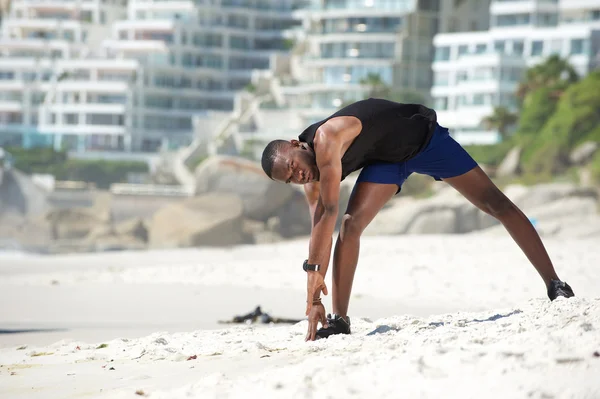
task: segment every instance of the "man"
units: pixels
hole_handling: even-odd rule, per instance
[[[545,283],[550,301],[559,296],[572,297],[574,293],[569,285],[560,280],[538,234],[526,216],[495,185],[471,157],[449,134],[448,130],[438,124],[435,111],[419,104],[402,104],[382,99],[371,98],[350,104],[327,118],[311,125],[301,133],[298,140],[275,140],[267,145],[262,156],[262,168],[272,180],[304,185],[310,211],[312,226],[308,257],[303,266],[307,274],[307,314],[309,323],[306,340],[350,333],[350,320],[347,314],[353,279],[358,259],[361,234],[387,201],[400,191],[404,181],[413,172],[432,176],[436,180],[446,182],[481,210],[493,216],[501,222],[536,269]],[[334,251],[332,304],[333,316],[327,317],[319,295],[328,293],[324,280],[329,264],[333,234],[337,218],[340,183],[348,174],[362,168],[342,220]],[[317,331],[319,321],[323,327]]]

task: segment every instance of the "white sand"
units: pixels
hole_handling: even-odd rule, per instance
[[[545,240],[560,276],[572,285],[578,298],[548,302],[540,277],[510,238],[467,236],[441,236],[365,237],[350,308],[354,334],[315,342],[305,343],[306,320],[292,326],[222,326],[215,321],[248,312],[258,304],[275,316],[302,318],[305,298],[305,277],[299,266],[306,255],[307,241],[228,249],[209,249],[39,257],[14,254],[0,254],[0,330],[48,328],[60,331],[0,335],[0,398],[138,397],[136,389],[152,398],[265,397],[297,398],[353,397],[484,398],[600,398],[600,357],[593,356],[600,348],[600,248],[595,240]],[[330,296],[325,299],[327,310],[331,311]],[[109,346],[96,349],[102,342]]]

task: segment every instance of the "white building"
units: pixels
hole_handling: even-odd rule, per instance
[[[257,154],[262,151],[263,144],[275,138],[294,138],[308,125],[329,115],[345,104],[369,96],[369,86],[360,83],[371,74],[379,76],[383,83],[398,94],[406,95],[406,101],[417,101],[415,93],[425,100],[429,100],[432,77],[431,63],[433,58],[432,44],[435,33],[450,31],[454,32],[473,29],[486,30],[489,26],[489,0],[312,0],[309,6],[294,13],[302,22],[302,28],[294,31],[297,43],[288,59],[280,63],[286,67],[272,73],[277,83],[270,89],[275,96],[283,98],[283,107],[267,102],[246,122],[235,127],[238,141],[252,143],[255,149],[245,148]]]
[[[97,64],[84,59],[92,56],[90,49],[98,45],[109,33],[108,25],[125,16],[125,7],[122,1],[80,0],[66,1],[14,0],[8,17],[4,19],[0,39],[0,145],[52,145],[55,139],[54,131],[64,124],[68,130],[75,129],[90,135],[95,134],[94,128],[88,129],[84,126],[87,118],[95,119],[85,112],[85,107],[98,108],[98,101],[94,100],[111,88],[97,81],[96,86],[100,91],[87,91],[83,81],[90,78],[90,66],[94,65],[100,80],[116,66],[106,60]],[[68,104],[77,103],[57,109],[57,103],[64,102]],[[69,86],[74,90],[68,91]]]
[[[127,6],[124,1],[96,0],[15,0],[8,18],[4,23],[0,48],[3,53],[0,62],[0,144],[49,145],[83,151],[134,151],[153,152],[185,145],[192,141],[192,116],[211,110],[232,111],[235,92],[244,89],[249,83],[252,69],[269,69],[273,54],[288,52],[289,44],[284,31],[294,24],[292,10],[298,0],[231,0],[199,1],[130,0]]]
[[[498,132],[486,130],[481,123],[482,119],[492,113],[494,106],[504,106],[514,110],[516,106],[516,89],[527,68],[541,62],[550,55],[557,54],[568,59],[581,76],[598,66],[598,54],[600,47],[600,0],[493,0],[490,9],[490,30],[486,32],[449,33],[437,35],[434,40],[436,55],[433,63],[434,83],[431,91],[440,124],[449,128],[456,139],[464,144],[484,144],[495,143],[500,139]]]

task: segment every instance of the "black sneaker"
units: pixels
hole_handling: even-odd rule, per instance
[[[560,296],[568,298],[572,297],[575,295],[571,287],[565,282],[558,280],[551,280],[550,285],[548,289],[548,296],[552,302],[554,300]]]
[[[346,316],[346,320],[338,315],[334,314],[332,319],[331,314],[327,314],[327,321],[328,327],[319,329],[316,334],[316,339],[323,338],[327,338],[332,335],[341,334],[351,334],[350,323],[350,318]]]

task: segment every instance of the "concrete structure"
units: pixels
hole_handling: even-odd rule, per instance
[[[492,113],[495,106],[503,106],[516,110],[515,91],[527,68],[539,63],[552,54],[557,54],[569,60],[579,74],[584,75],[599,65],[600,33],[600,2],[591,0],[583,1],[563,0],[494,0],[490,7],[490,30],[486,32],[471,32],[439,34],[434,39],[436,54],[433,64],[434,82],[431,92],[440,123],[448,127],[459,142],[467,144],[496,143],[500,138],[497,132],[484,129],[481,120]]]

